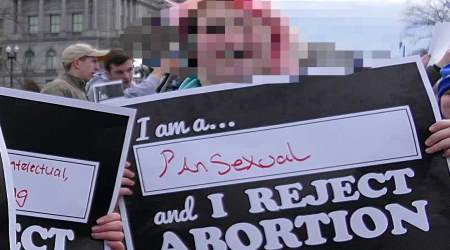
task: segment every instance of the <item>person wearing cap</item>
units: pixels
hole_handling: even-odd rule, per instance
[[[103,57],[110,51],[104,50],[98,50],[87,44],[78,43],[71,45],[64,50],[62,54],[62,63],[65,71],[54,80],[46,85],[41,91],[41,93],[78,99],[83,100],[87,100],[87,97],[85,93],[85,88],[86,82],[92,78],[95,72],[99,70],[98,60]]]

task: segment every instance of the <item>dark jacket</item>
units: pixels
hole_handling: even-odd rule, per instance
[[[426,70],[429,80],[433,87],[436,84],[441,77],[440,70],[440,68],[434,65],[426,67]]]

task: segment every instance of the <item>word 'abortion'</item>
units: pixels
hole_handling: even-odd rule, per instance
[[[241,216],[242,221],[235,222],[226,228],[209,224],[204,227],[186,228],[192,238],[183,240],[176,231],[166,230],[163,235],[161,249],[171,249],[188,250],[186,242],[193,240],[196,250],[211,249],[221,250],[226,249],[252,250],[261,249],[282,249],[321,245],[330,242],[346,242],[356,238],[372,239],[387,233],[394,235],[403,235],[413,227],[404,227],[408,224],[424,232],[430,231],[430,227],[425,209],[428,203],[426,200],[415,200],[408,204],[399,204],[395,197],[409,194],[413,191],[409,185],[412,178],[415,174],[411,168],[405,168],[378,173],[367,173],[357,178],[352,175],[334,178],[314,180],[310,182],[310,186],[304,188],[300,182],[283,184],[272,187],[258,187],[244,190],[242,209],[248,211],[247,215]],[[180,212],[174,210],[167,212],[158,212],[155,216],[155,221],[173,222],[164,224],[183,223],[196,220],[206,215],[195,212],[195,199],[192,195],[186,198],[185,208]],[[227,210],[231,205],[226,202],[226,194],[220,193],[208,194],[208,199],[211,204],[212,212],[211,216],[217,224],[221,220],[227,220],[231,216]],[[326,206],[324,209],[316,209],[317,213],[307,214],[301,212],[297,215],[291,213],[296,209],[307,207]],[[372,206],[358,200],[365,197],[367,199],[379,200],[383,205]],[[356,203],[351,210],[338,208],[338,203],[348,203],[352,202]],[[174,220],[160,217],[177,215],[187,215],[186,219],[180,218]],[[245,221],[250,218],[260,216],[264,219],[256,223]],[[393,196],[392,203],[385,204],[386,196]],[[336,210],[329,212],[325,211],[336,206]],[[269,213],[273,214],[275,218],[270,218]],[[289,212],[287,216],[283,211]]]

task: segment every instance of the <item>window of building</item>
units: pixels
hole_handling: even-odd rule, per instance
[[[28,32],[31,33],[37,33],[38,31],[38,17],[36,16],[29,16],[28,19]]]
[[[50,15],[50,32],[52,33],[56,33],[60,32],[60,15]]]
[[[30,49],[26,51],[24,55],[25,57],[25,58],[24,62],[25,70],[30,70],[32,69],[32,65],[34,57],[35,57],[35,53],[31,50]]]
[[[56,70],[57,64],[56,52],[52,49],[48,51],[46,55],[46,62],[47,70]]]
[[[83,14],[76,13],[78,14],[72,14],[72,31],[75,32],[82,32],[83,28]]]

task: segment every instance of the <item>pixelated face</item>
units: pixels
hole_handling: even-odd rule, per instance
[[[201,79],[207,79],[213,82],[251,82],[251,75],[263,75],[296,74],[299,66],[291,65],[292,61],[289,56],[289,29],[287,22],[283,23],[281,18],[272,11],[269,4],[252,1],[214,1],[209,0],[198,3],[197,26],[198,73]],[[298,68],[295,72],[290,71],[290,65],[293,69]]]
[[[133,76],[133,62],[130,58],[130,60],[128,60],[124,63],[119,65],[113,64],[111,64],[111,67],[109,71],[107,69],[106,73],[109,79],[114,81],[115,80],[122,80],[122,81],[124,88],[128,88],[130,86]]]
[[[277,11],[271,9],[270,2],[262,2],[258,0],[190,0],[161,12],[161,19],[157,18],[143,19],[142,27],[130,29],[129,35],[122,38],[128,46],[128,51],[132,51],[133,56],[152,61],[156,58],[161,61],[158,65],[150,63],[154,66],[161,66],[162,72],[168,72],[185,77],[190,74],[196,74],[202,83],[245,82],[251,82],[253,75],[298,75],[299,70],[297,49],[298,43],[296,34],[292,34],[286,18],[281,17]],[[137,37],[142,42],[136,42]]]

